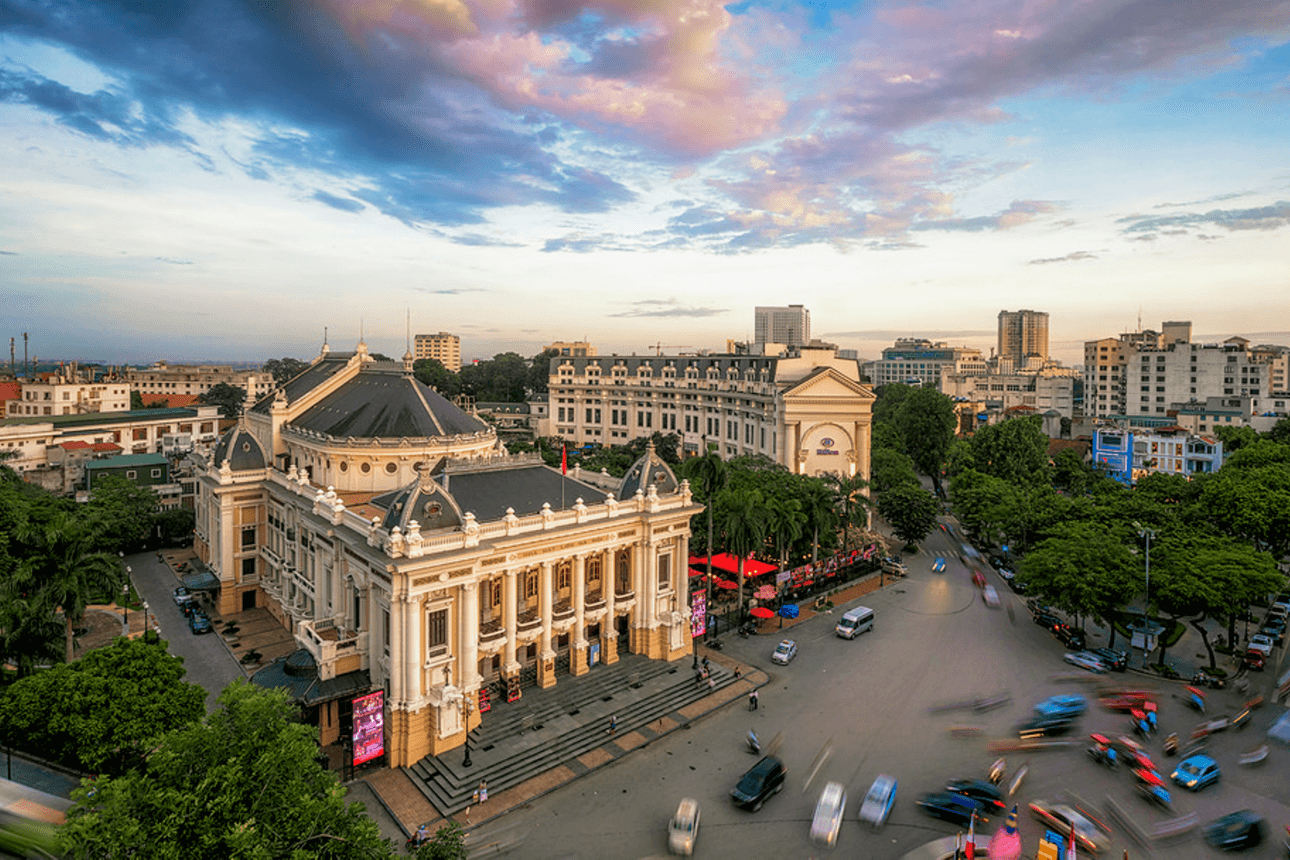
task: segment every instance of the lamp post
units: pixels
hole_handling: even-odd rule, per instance
[[[1149,632],[1147,617],[1149,609],[1150,561],[1150,543],[1155,534],[1154,530],[1142,526],[1135,522],[1135,526],[1138,530],[1138,535],[1145,540],[1145,584],[1143,625],[1144,647],[1146,644],[1145,638]],[[1144,648],[1144,669],[1148,661],[1148,649]]]
[[[128,580],[122,587],[123,600],[122,605],[124,613],[124,620],[125,634],[128,639],[129,633],[128,607],[130,586]]]
[[[149,605],[146,600],[142,603],[144,610],[144,630],[145,642],[149,628]]]
[[[463,689],[462,705],[464,728],[465,726],[465,751],[462,766],[468,768],[473,766],[470,749],[469,726],[469,717],[470,709],[467,694]]]

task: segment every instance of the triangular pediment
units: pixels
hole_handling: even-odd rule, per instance
[[[852,380],[833,368],[823,367],[787,388],[783,393],[784,398],[806,399],[819,398],[859,398],[871,401],[875,400],[876,396],[868,385]]]

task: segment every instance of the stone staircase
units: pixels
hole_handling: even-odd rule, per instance
[[[626,655],[612,666],[597,666],[581,677],[562,676],[556,686],[547,690],[527,689],[519,702],[496,704],[470,736],[472,767],[463,767],[464,747],[437,757],[429,756],[404,769],[413,783],[442,816],[450,816],[470,806],[481,779],[486,781],[491,796],[566,763],[586,770],[574,760],[612,740],[608,733],[611,714],[616,720],[616,738],[640,729],[652,735],[646,726],[712,694],[709,684],[696,684],[691,662],[649,660],[638,655]],[[717,690],[736,682],[732,672],[713,663],[710,667]]]

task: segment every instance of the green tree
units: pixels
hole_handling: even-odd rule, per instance
[[[787,569],[787,560],[795,542],[806,532],[807,518],[800,500],[785,493],[767,498],[766,515],[766,526],[776,546],[780,570]]]
[[[465,844],[465,832],[457,822],[451,820],[437,829],[429,841],[418,848],[416,855],[417,860],[468,860],[469,854]]]
[[[738,580],[739,622],[744,621],[744,606],[745,560],[764,545],[767,521],[766,500],[758,490],[742,491],[727,489],[718,496],[721,521],[727,549],[738,559],[737,576]]]
[[[951,481],[950,486],[955,516],[967,531],[988,543],[995,543],[1003,533],[1003,524],[1000,520],[1000,513],[1010,492],[1009,486],[1000,479],[969,468],[955,476]]]
[[[15,746],[85,772],[119,775],[140,764],[162,734],[200,719],[204,713],[205,692],[201,686],[184,682],[183,658],[167,654],[165,647],[119,637],[112,645],[92,651],[74,663],[59,665],[13,683],[0,698],[0,733]]]
[[[362,804],[345,804],[345,787],[317,762],[317,730],[298,721],[298,713],[282,691],[266,690],[238,680],[219,696],[219,708],[202,721],[166,733],[140,769],[86,784],[72,796],[76,803],[60,831],[61,846],[70,858],[139,857],[144,846],[149,857],[238,858],[394,858],[394,845],[381,837],[376,823],[364,814]]]
[[[806,526],[812,535],[812,551],[811,558],[813,563],[818,560],[819,551],[822,535],[827,541],[829,547],[836,547],[836,532],[841,522],[838,511],[838,499],[832,487],[822,479],[811,477],[808,481],[803,497],[803,509],[806,519]]]
[[[559,356],[559,351],[553,348],[548,348],[534,356],[529,363],[529,371],[526,382],[526,388],[530,394],[548,394],[551,369],[551,359]]]
[[[907,394],[896,413],[895,422],[901,433],[905,452],[921,472],[932,478],[937,495],[943,494],[941,471],[954,438],[957,424],[953,403],[950,398],[931,388],[916,388]]]
[[[1290,445],[1290,418],[1281,418],[1277,422],[1266,434],[1266,438],[1272,442],[1283,445]]]
[[[459,374],[449,370],[437,359],[427,358],[414,361],[413,372],[418,381],[430,387],[443,396],[450,399],[455,397],[462,392],[462,382]]]
[[[483,402],[524,402],[528,397],[529,362],[514,352],[496,354],[492,359],[463,367],[459,375],[464,393],[470,395]]]
[[[141,410],[146,408],[143,399],[141,392],[134,390],[130,390],[130,410]]]
[[[144,547],[155,534],[156,519],[160,513],[159,497],[153,489],[116,476],[105,476],[98,480],[89,501],[83,508],[83,518],[90,527],[91,535],[90,542],[97,549],[108,552],[134,552]]]
[[[1099,622],[1107,622],[1117,610],[1142,590],[1142,577],[1140,564],[1119,536],[1092,524],[1079,522],[1066,525],[1059,535],[1044,540],[1020,560],[1017,578],[1027,589],[1045,602],[1058,607],[1078,618],[1090,617]],[[1114,647],[1114,626],[1111,630],[1110,646]]]
[[[195,526],[195,515],[193,510],[184,508],[169,508],[159,512],[154,519],[154,524],[159,533],[161,545],[167,546],[187,545],[193,537]]]
[[[1215,434],[1223,445],[1224,455],[1229,457],[1240,449],[1253,444],[1259,440],[1259,435],[1257,431],[1247,425],[1245,426],[1223,426],[1215,429]]]
[[[276,386],[280,387],[284,385],[309,367],[309,363],[292,357],[284,357],[280,359],[269,359],[263,365],[261,370],[270,374]]]
[[[872,451],[870,481],[872,489],[880,496],[887,490],[903,485],[922,486],[913,462],[906,454],[894,449],[885,448]]]
[[[714,542],[714,513],[716,496],[727,487],[729,477],[727,467],[716,450],[712,445],[705,454],[688,462],[685,472],[690,476],[692,488],[696,499],[705,505],[706,529],[706,542],[705,546],[706,564],[706,606],[712,607],[712,568],[711,559]]]
[[[880,514],[891,526],[894,534],[907,545],[913,545],[921,541],[936,528],[938,506],[934,497],[920,486],[902,485],[879,495],[877,507]]]
[[[834,473],[827,473],[824,478],[832,485],[834,490],[839,521],[844,531],[843,548],[844,552],[849,552],[851,545],[851,533],[853,528],[864,528],[868,526],[871,500],[866,494],[869,484],[861,475],[845,476]]]
[[[1052,484],[1056,487],[1075,495],[1082,495],[1088,491],[1096,479],[1095,471],[1072,449],[1063,447],[1053,458]]]
[[[972,438],[973,460],[976,468],[983,473],[995,476],[1014,486],[1049,485],[1051,481],[1047,451],[1049,441],[1042,428],[1042,419],[1037,415],[987,425],[978,429]]]
[[[1203,483],[1200,493],[1199,506],[1210,520],[1227,534],[1250,541],[1257,547],[1271,552],[1274,557],[1283,557],[1290,548],[1290,467],[1283,463],[1270,462],[1245,468],[1239,458],[1234,466],[1229,463]],[[1241,453],[1254,452],[1265,443],[1261,442],[1244,449]]]
[[[201,404],[219,406],[222,418],[233,419],[239,417],[247,399],[247,392],[245,388],[225,383],[218,383],[199,396],[197,402]]]

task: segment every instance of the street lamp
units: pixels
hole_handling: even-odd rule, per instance
[[[128,604],[129,600],[129,583],[128,581],[122,585],[123,600],[122,604],[124,612],[124,616],[125,636],[129,636]]]
[[[145,642],[146,640],[146,636],[149,629],[149,603],[145,600],[142,605],[143,605],[145,618],[144,623],[144,630]]]
[[[471,711],[468,699],[468,694],[463,689],[462,703],[463,721],[465,725],[465,750],[464,757],[462,765],[465,769],[474,766],[471,757],[469,731],[469,715]]]
[[[1144,646],[1144,668],[1147,664],[1149,651],[1145,647],[1146,643],[1145,638],[1149,633],[1147,618],[1149,611],[1150,560],[1150,541],[1156,534],[1152,529],[1144,527],[1135,521],[1134,525],[1138,531],[1138,535],[1145,540],[1145,586],[1143,624]]]

